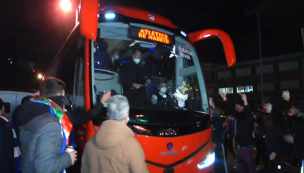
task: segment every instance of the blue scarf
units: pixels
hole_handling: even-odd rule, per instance
[[[0,116],[1,118],[7,122],[12,130],[13,134],[14,146],[14,163],[15,173],[22,173],[21,168],[21,151],[20,151],[18,139],[14,129],[14,127],[12,123],[4,117],[2,116]]]

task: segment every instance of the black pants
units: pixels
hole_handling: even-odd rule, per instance
[[[269,169],[269,160],[267,152],[266,147],[264,140],[256,140],[255,143],[257,149],[255,163],[256,166],[260,165],[260,161],[262,160],[265,165],[265,169]]]
[[[225,144],[225,152],[226,150],[225,155],[227,159],[229,157],[227,156],[228,150],[232,153],[233,158],[236,159],[236,158],[233,145],[233,137],[230,135],[229,139],[227,135],[226,134],[224,138]]]
[[[282,170],[283,165],[282,164],[282,156],[281,154],[277,154],[274,160],[270,161],[271,163],[271,169],[273,172],[274,173],[280,173],[284,172]]]

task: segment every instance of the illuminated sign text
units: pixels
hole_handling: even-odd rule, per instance
[[[174,45],[175,43],[175,41],[174,36],[161,32],[145,28],[133,27],[131,27],[130,34],[130,36],[134,39],[135,39],[152,42],[158,42],[160,43]]]
[[[162,43],[169,44],[170,42],[168,35],[169,34],[165,34],[157,31],[153,31],[148,29],[141,29],[139,33],[138,32],[138,36],[139,38],[148,39],[154,41],[160,42]]]

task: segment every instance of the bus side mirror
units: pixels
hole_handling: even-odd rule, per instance
[[[92,40],[96,40],[97,36],[98,18],[98,14],[99,4],[98,0],[81,0],[80,13],[80,26],[81,34],[85,37]]]
[[[216,37],[220,39],[223,45],[227,63],[228,67],[229,67],[233,66],[236,62],[236,58],[234,45],[229,35],[225,32],[221,30],[215,29],[209,29],[205,30],[202,30],[190,33],[188,35],[189,38],[192,43],[195,43],[202,40]]]

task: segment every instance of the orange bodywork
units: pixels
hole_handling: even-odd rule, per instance
[[[151,173],[162,173],[166,170],[173,168],[175,173],[182,173],[189,172],[193,173],[204,172],[208,173],[213,171],[213,165],[203,169],[200,169],[196,166],[207,158],[206,157],[209,153],[213,152],[214,148],[212,141],[211,128],[209,128],[203,131],[183,136],[169,137],[148,136],[142,135],[135,135],[136,138],[142,146],[145,153],[148,168]],[[85,37],[84,79],[85,95],[85,108],[88,112],[91,108],[92,101],[91,97],[90,72],[90,40],[96,40],[98,20],[97,16],[98,12],[98,0],[82,0],[81,4],[80,19],[81,34]],[[99,11],[100,15],[109,12],[114,12],[129,17],[145,21],[149,21],[153,26],[153,23],[176,29],[178,28],[169,20],[161,16],[147,12],[142,10],[122,7],[114,7],[110,8],[105,8]],[[212,30],[203,30],[188,34],[190,41],[193,43],[207,38],[216,36],[222,41],[224,48],[228,65],[229,67],[235,64],[236,60],[234,46],[230,37],[224,32],[220,30],[210,29]],[[81,144],[80,145],[84,147],[86,141],[88,141],[95,133],[94,127],[92,121],[83,127],[86,132]],[[173,143],[172,148],[168,148],[168,143]],[[95,127],[96,131],[99,127]]]
[[[174,25],[171,21],[159,15],[142,10],[134,8],[129,8],[118,6],[113,6],[115,7],[108,8],[104,8],[100,10],[100,14],[103,14],[107,12],[113,12],[121,14],[128,17],[135,18],[140,20],[147,21],[153,23],[158,24],[172,28],[177,29],[178,27]],[[149,15],[153,15],[154,18],[153,19],[149,18]]]
[[[220,39],[222,42],[224,49],[224,50],[226,57],[227,63],[229,67],[233,66],[236,62],[236,58],[234,45],[229,35],[225,32],[221,30],[215,29],[206,29],[208,30],[195,31],[197,32],[189,33],[188,36],[189,38],[192,43],[195,43],[202,40],[216,37]]]
[[[174,173],[197,172],[206,172],[206,169],[213,170],[212,166],[208,168],[204,169],[200,170],[197,168],[197,164],[205,160],[207,155],[214,150],[212,142],[211,132],[211,128],[204,131],[188,135],[176,137],[155,137],[139,135],[135,135],[136,139],[140,142],[145,152],[146,159],[150,172],[157,173],[163,173],[165,168],[174,168]],[[161,152],[168,152],[167,144],[170,142],[173,144],[173,148],[169,151],[178,153],[174,155],[161,155]]]
[[[82,35],[89,39],[94,40],[96,39],[97,35],[98,13],[99,6],[98,3],[99,3],[98,0],[83,0],[81,1],[80,20],[80,27]]]

